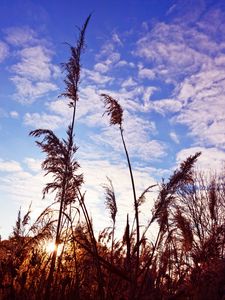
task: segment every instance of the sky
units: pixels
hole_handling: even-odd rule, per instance
[[[197,168],[206,172],[220,172],[224,167],[225,151],[225,2],[217,0],[85,0],[81,1],[69,0],[37,0],[0,0],[0,206],[0,235],[6,239],[12,231],[19,209],[25,214],[31,202],[33,220],[53,199],[51,194],[42,201],[42,189],[50,179],[44,176],[40,166],[44,156],[37,147],[33,138],[28,135],[30,131],[39,128],[52,129],[59,137],[65,137],[65,130],[71,120],[71,112],[67,105],[66,99],[60,96],[64,89],[64,75],[61,69],[61,63],[66,62],[70,55],[68,44],[74,45],[78,34],[77,26],[81,27],[88,15],[92,15],[86,34],[86,50],[82,57],[82,67],[80,93],[75,131],[75,140],[78,147],[76,157],[80,164],[85,182],[83,188],[86,193],[86,202],[94,222],[96,231],[110,225],[109,214],[105,209],[103,184],[107,182],[107,176],[112,180],[117,198],[118,212],[117,220],[119,229],[124,226],[127,212],[132,216],[132,196],[129,174],[118,128],[110,126],[100,95],[106,93],[117,99],[124,111],[124,133],[134,172],[135,184],[139,195],[150,185],[161,182],[161,178],[168,178],[181,161],[199,151],[203,152],[197,164]],[[158,190],[153,190],[142,209],[142,225],[150,218],[152,204]]]

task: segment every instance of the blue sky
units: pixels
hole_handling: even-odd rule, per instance
[[[88,14],[93,13],[86,35],[87,47],[82,59],[83,68],[77,121],[75,131],[78,150],[77,157],[81,165],[85,180],[86,200],[93,218],[97,220],[96,230],[108,224],[108,215],[104,208],[104,193],[101,185],[106,182],[106,175],[113,180],[119,206],[118,223],[124,225],[126,213],[132,211],[132,202],[128,172],[119,134],[117,128],[109,127],[107,116],[102,116],[104,109],[99,94],[108,93],[117,99],[124,108],[124,122],[125,136],[134,169],[136,186],[139,193],[153,183],[167,177],[180,161],[197,151],[203,151],[197,167],[209,171],[220,170],[225,161],[225,25],[225,1],[206,0],[181,1],[151,0],[100,1],[95,0],[71,1],[60,1],[2,0],[0,6],[0,190],[0,234],[5,238],[11,232],[19,207],[25,212],[32,200],[33,218],[52,201],[50,194],[46,200],[41,200],[41,191],[48,178],[44,177],[39,165],[43,156],[28,133],[35,128],[49,128],[54,130],[59,136],[63,136],[70,119],[70,111],[64,98],[58,97],[64,90],[63,75],[60,69],[60,64],[68,59],[69,49],[65,42],[73,44],[77,35],[76,25],[81,26]],[[151,202],[155,195],[153,192],[143,208],[143,222],[150,216]]]

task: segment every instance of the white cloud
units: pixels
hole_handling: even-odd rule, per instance
[[[154,110],[159,113],[163,115],[166,113],[175,113],[180,111],[182,107],[182,103],[180,101],[172,99],[163,99],[159,100],[151,101],[151,103],[149,103],[149,108],[152,110]]]
[[[119,67],[123,67],[129,65],[129,63],[125,60],[121,60],[114,66]]]
[[[155,78],[156,76],[156,71],[155,73],[154,68],[149,68],[142,64],[144,63],[140,62],[139,62],[137,66],[138,66],[138,76],[140,79],[144,79],[145,78],[150,79],[150,80]]]
[[[132,157],[141,160],[145,161],[149,161],[161,158],[165,155],[165,145],[160,141],[151,138],[156,134],[156,128],[154,123],[143,119],[137,116],[138,115],[131,114],[126,111],[124,114],[124,135],[128,150],[131,156]],[[119,129],[114,126],[105,125],[105,126],[101,133],[97,135],[95,134],[92,135],[92,140],[97,144],[108,145],[112,147],[115,152],[123,156],[124,152],[121,140]]]
[[[94,86],[84,86],[80,91],[80,98],[77,104],[77,109],[76,120],[89,128],[90,131],[89,136],[97,148],[108,145],[114,148],[116,154],[121,151],[121,141],[119,133],[114,127],[110,127],[108,117],[103,114],[105,110],[103,103],[100,97],[100,93],[107,93],[116,98],[121,98],[121,104],[124,109],[124,121],[125,137],[127,141],[130,152],[132,156],[146,161],[160,158],[165,155],[165,145],[161,142],[151,137],[157,134],[157,130],[154,122],[139,117],[138,114],[129,112],[134,110],[140,111],[139,104],[140,103],[136,102],[136,110],[133,102],[128,98],[123,99],[123,96],[132,97],[135,93],[142,94],[142,91],[123,92],[119,91],[115,93],[107,90],[98,89]],[[44,127],[45,121],[47,118],[47,122],[46,126],[53,126],[55,127],[67,124],[71,117],[71,110],[68,108],[66,99],[58,99],[55,101],[50,102],[47,106],[51,113],[55,115],[51,117],[47,115],[45,116],[38,114],[33,115],[27,114],[25,122],[33,125],[41,123],[41,127]],[[91,132],[92,128],[99,128],[100,131],[97,135],[95,130]],[[57,118],[54,122],[54,120],[57,114]]]
[[[20,58],[21,56],[21,61],[18,63],[12,66],[11,70],[17,74],[17,75],[25,77],[34,80],[47,81],[51,79],[52,74],[57,68],[51,64],[51,52],[44,47],[39,45],[38,46],[30,47],[25,48],[19,52]]]
[[[140,70],[139,68],[139,72],[138,74],[140,78],[145,78],[150,79],[150,80],[155,78],[155,71],[151,69],[145,68],[141,68]]]
[[[189,26],[187,21],[174,23],[156,23],[151,31],[146,34],[138,41],[136,55],[147,61],[151,71],[157,76],[157,79],[164,80],[165,83],[171,83],[175,86],[168,98],[152,101],[146,100],[143,108],[147,111],[153,110],[163,115],[168,114],[174,121],[187,126],[189,136],[194,138],[195,145],[202,145],[208,147],[218,147],[225,150],[225,134],[224,130],[225,124],[225,75],[224,66],[225,64],[223,35],[225,38],[225,31],[222,26],[225,20],[225,14],[217,13],[212,8],[207,16],[201,17],[195,25]],[[216,33],[215,28],[208,29],[207,25],[212,23],[209,16],[214,20],[220,32],[220,39]],[[142,64],[139,63],[138,67],[139,71],[139,78],[141,78],[140,73],[144,69]]]
[[[103,107],[103,103],[100,98],[101,89],[97,91],[95,86],[88,85],[80,89],[80,98],[77,104],[76,120],[81,123],[82,123],[86,126],[101,126],[106,123],[102,117],[104,111]],[[70,122],[72,115],[72,109],[68,107],[68,100],[61,98],[54,101],[48,102],[47,101],[46,106],[50,113],[50,115],[54,115],[59,120],[54,123],[58,126],[54,128],[57,128],[59,126],[63,126],[68,125],[68,122]],[[44,119],[43,116],[37,115],[42,119]]]
[[[12,201],[18,201],[18,203],[28,205],[32,202],[34,207],[39,207],[44,208],[46,204],[42,202],[42,190],[46,183],[50,180],[50,176],[44,176],[43,171],[33,175],[32,174],[21,169],[20,171],[16,172],[12,172],[5,176],[0,178],[0,190],[9,196],[9,194]],[[52,198],[50,194],[47,198],[48,199]]]
[[[148,103],[150,98],[152,94],[158,88],[154,87],[150,87],[152,86],[145,88],[144,86],[140,85],[134,85],[136,86],[128,87],[121,87],[116,91],[107,89],[101,90],[101,93],[109,94],[110,95],[114,98],[118,100],[124,109],[126,109],[130,111],[139,112],[146,112],[149,108]],[[142,103],[144,99],[144,103],[142,105]]]
[[[94,70],[101,73],[105,73],[107,72],[117,65],[120,60],[120,54],[117,52],[112,52],[114,53],[110,53],[105,60],[101,60],[94,66]]]
[[[143,90],[143,97],[144,103],[144,107],[143,107],[145,111],[153,109],[152,108],[152,104],[151,97],[154,92],[158,90],[156,87],[152,86],[149,86]]]
[[[205,13],[202,18],[198,23],[200,30],[216,39],[219,37],[222,39],[220,40],[224,40],[225,34],[224,23],[225,15],[223,7],[222,6],[222,10],[218,5],[213,6],[215,7],[211,6],[213,7]]]
[[[9,161],[7,161],[0,159],[0,172],[10,172],[8,173],[14,172],[18,172],[22,170],[20,163],[13,160]]]
[[[20,50],[17,51],[15,57],[18,61],[9,68],[13,74],[10,79],[14,83],[16,88],[15,99],[20,102],[29,104],[33,102],[37,99],[50,92],[58,90],[54,80],[59,76],[60,68],[52,63],[53,55],[50,44],[46,40],[37,38],[36,33],[32,29],[26,28],[12,28],[5,31],[7,35],[6,40],[14,46],[20,46]]]
[[[146,35],[138,41],[136,54],[141,57],[145,58],[155,66],[153,70],[156,74],[173,78],[179,78],[180,74],[186,75],[198,71],[203,64],[207,64],[210,59],[208,55],[214,53],[218,50],[219,45],[211,40],[207,35],[201,32],[196,28],[191,28],[184,25],[160,23],[157,23],[151,32]]]
[[[112,36],[113,43],[114,42],[118,44],[118,45],[122,45],[121,39],[120,38],[118,34],[116,33],[115,32]]]
[[[125,60],[121,60],[115,64],[116,69],[118,66],[118,68],[126,66],[133,68],[135,68],[135,64],[133,62],[129,62]]]
[[[119,52],[116,49],[117,47],[122,45],[122,43],[120,39],[118,34],[114,33],[109,40],[106,41],[101,48],[100,52],[96,55],[96,58],[97,62],[94,67],[94,71],[96,71],[103,74],[107,72],[110,72],[113,68],[118,67],[120,67],[128,64],[125,60],[120,60],[121,56]]]
[[[97,232],[110,224],[110,220],[107,211],[104,214],[105,204],[104,190],[101,185],[107,183],[106,175],[112,180],[115,190],[118,209],[117,222],[117,233],[121,237],[124,232],[126,221],[126,216],[128,212],[131,220],[133,219],[134,212],[133,207],[133,197],[129,172],[125,162],[113,164],[100,159],[98,160],[81,160],[81,165],[84,172],[85,184],[84,188],[87,190],[86,195],[86,204],[93,218],[93,223]],[[140,196],[143,191],[149,186],[155,184],[155,180],[150,176],[148,172],[142,169],[136,170],[134,168],[134,178],[137,191],[137,196]],[[148,218],[150,218],[153,198],[151,193],[147,197],[146,203],[143,207],[143,212],[141,215],[141,224],[146,224]]]
[[[9,52],[8,47],[4,42],[0,41],[0,62],[1,62],[7,57]]]
[[[215,65],[220,66],[225,66],[225,55],[223,54],[219,54],[216,58],[215,56],[215,60],[213,61],[215,61]]]
[[[30,158],[32,157],[28,157],[24,159],[25,164],[26,164],[31,171],[36,172],[36,173],[41,171],[41,165],[42,161],[38,159]]]
[[[6,41],[11,44],[15,46],[23,46],[28,43],[34,41],[36,36],[35,32],[30,28],[26,27],[12,27],[5,30],[4,31],[6,35]]]
[[[113,164],[108,161],[104,161],[101,159],[95,159],[89,160],[81,159],[80,163],[82,167],[79,171],[84,173],[85,184],[82,189],[86,191],[85,199],[89,212],[93,219],[96,234],[105,227],[111,224],[108,213],[105,209],[105,203],[104,190],[101,185],[107,182],[106,176],[111,177],[115,189],[118,208],[117,222],[118,230],[116,234],[123,235],[127,212],[130,216],[131,221],[134,215],[133,204],[133,198],[129,172],[125,162]],[[38,216],[44,208],[48,206],[53,200],[53,194],[47,195],[46,199],[42,201],[42,190],[46,183],[51,180],[49,176],[45,177],[40,170],[40,160],[33,158],[26,158],[24,162],[35,174],[24,171],[22,168],[16,169],[11,168],[10,173],[0,177],[0,191],[4,198],[13,203],[18,203],[25,211],[32,201],[32,219]],[[151,176],[147,170],[139,168],[140,169],[134,170],[134,178],[138,196],[149,186],[155,184],[155,180]],[[143,212],[141,215],[141,224],[146,223],[151,214],[152,200],[154,194],[147,194],[147,200],[143,207]],[[20,163],[14,162],[15,165]],[[16,210],[14,214],[16,218]]]
[[[100,53],[96,55],[96,59],[98,60],[107,58],[112,52],[113,54],[113,52],[115,48],[115,46],[113,42],[112,41],[108,41],[106,42],[105,42],[101,48],[100,52],[98,52]]]
[[[175,4],[171,5],[171,7],[169,7],[168,11],[166,13],[166,15],[168,15],[172,13],[176,8],[176,6],[178,5]]]
[[[24,77],[16,76],[12,76],[11,79],[12,81],[16,86],[17,91],[14,96],[17,101],[22,103],[29,104],[33,103],[36,99],[50,92],[55,91],[59,88],[53,83],[49,82],[34,82]]]
[[[201,152],[202,153],[197,162],[196,165],[197,170],[208,172],[222,171],[222,167],[224,166],[225,160],[225,152],[218,149],[214,147],[210,148],[198,147],[191,147],[181,150],[177,155],[177,162],[179,163],[186,159],[188,156],[193,155],[197,152]]]
[[[10,111],[10,113],[9,113],[12,118],[17,119],[19,117],[19,113],[16,111]]]
[[[69,108],[68,104],[68,100],[66,99],[57,99],[57,100],[49,102],[46,103],[47,108],[52,112],[65,118],[70,119],[71,117],[72,112],[71,108]],[[81,101],[79,101],[78,106],[80,102]]]
[[[32,176],[28,173],[21,170],[20,172],[10,173],[0,177],[0,192],[2,196],[1,203],[1,222],[2,228],[1,232],[4,236],[4,238],[8,238],[8,235],[11,234],[14,225],[16,221],[18,211],[21,207],[23,213],[26,213],[29,206],[32,201],[32,206],[31,208],[32,212],[31,217],[36,218],[46,206],[50,204],[48,201],[42,201],[42,196],[43,180],[43,176]]]
[[[97,71],[93,70],[83,69],[82,74],[82,78],[84,78],[88,81],[91,81],[92,83],[96,83],[103,86],[107,83],[111,82],[113,79],[112,77],[105,75],[104,75]]]
[[[145,89],[144,88],[143,86],[135,86],[131,88],[129,88],[129,89],[125,87],[120,89],[117,91],[106,91],[106,93],[107,93],[119,101],[123,108],[123,109],[127,109],[127,110],[140,112],[141,110],[141,98]]]
[[[134,80],[132,77],[129,77],[129,78],[123,81],[121,86],[122,88],[133,87],[137,85],[137,82],[135,81]]]
[[[174,18],[177,23],[182,23],[189,24],[187,23],[197,22],[197,19],[198,21],[200,15],[203,14],[206,6],[206,1],[202,0],[190,0],[186,1],[182,0],[178,0],[168,9],[167,14]]]
[[[103,63],[97,63],[94,67],[94,69],[98,72],[102,73],[106,73],[109,69],[109,66]]]
[[[148,161],[160,158],[165,156],[165,145],[161,141],[157,141],[151,137],[157,133],[157,132],[155,123],[141,118],[136,115],[132,114],[126,114],[124,121],[124,132],[125,138],[127,142],[128,147],[132,156],[143,160]]]
[[[62,126],[64,121],[61,117],[44,113],[40,114],[39,113],[35,113],[31,114],[32,113],[26,113],[24,117],[24,124],[27,125],[28,125],[36,129],[39,128],[41,128],[53,130],[58,128]]]
[[[175,132],[170,132],[170,134],[169,134],[171,139],[177,144],[179,144],[180,143],[179,138]]]
[[[191,135],[195,137],[198,143],[225,148],[225,134],[224,130],[225,122],[225,84],[225,73],[222,67],[209,66],[208,69],[190,77],[183,82],[180,87],[180,90],[177,97],[184,103],[183,107],[175,119],[178,122],[187,125],[190,130]]]
[[[110,54],[105,61],[106,65],[110,65],[109,66],[114,64],[118,62],[120,59],[120,53],[116,52],[114,52]]]
[[[100,98],[101,90],[96,88],[98,87],[94,86],[85,86],[85,87],[81,89],[80,98],[80,100],[77,107],[78,108],[77,115],[77,119],[88,126],[102,126],[102,122],[103,104]],[[95,118],[96,122],[92,123]]]
[[[119,60],[120,56],[120,54],[116,51],[116,47],[119,45],[120,47],[122,44],[121,39],[120,39],[118,34],[115,33],[106,40],[101,48],[100,52],[96,56],[96,57],[99,61],[100,59],[103,60],[103,59],[108,60],[112,62],[115,62]]]

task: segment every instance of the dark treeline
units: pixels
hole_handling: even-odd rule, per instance
[[[123,110],[117,100],[106,94],[101,95],[111,126],[116,126],[120,135],[127,162],[133,196],[129,201],[134,205],[134,227],[130,224],[128,215],[124,234],[121,239],[115,238],[117,210],[117,202],[112,181],[108,177],[108,182],[104,185],[105,203],[110,215],[112,226],[104,229],[98,236],[94,233],[92,220],[86,205],[85,194],[82,190],[83,178],[79,164],[75,158],[77,147],[74,140],[74,129],[76,125],[77,104],[79,100],[79,89],[81,66],[81,57],[85,47],[85,32],[90,18],[89,16],[81,29],[75,46],[69,46],[71,53],[69,61],[62,65],[65,76],[65,90],[62,94],[73,113],[63,140],[58,138],[52,130],[38,129],[31,132],[42,152],[46,155],[41,167],[45,172],[52,175],[52,182],[48,183],[43,191],[43,198],[50,192],[54,192],[55,197],[53,205],[59,203],[57,212],[52,206],[47,207],[32,225],[30,225],[30,208],[23,217],[19,211],[15,226],[9,240],[0,242],[0,299],[5,300],[59,300],[63,299],[90,300],[186,299],[207,300],[225,299],[225,259],[224,255],[225,235],[225,195],[224,174],[208,177],[194,171],[194,165],[201,153],[197,153],[186,159],[167,181],[155,186],[149,186],[141,195],[137,195],[132,167],[126,143],[126,133],[123,128]],[[158,195],[149,214],[149,222],[141,228],[139,217],[146,195],[153,187],[158,189]],[[47,252],[45,246],[49,240],[54,240],[55,247],[52,252]],[[148,239],[154,231],[155,239]]]

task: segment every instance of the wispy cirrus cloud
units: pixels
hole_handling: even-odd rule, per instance
[[[9,116],[10,114],[10,117],[14,119],[18,119],[19,117],[19,113],[16,111],[10,111]]]
[[[13,76],[12,78],[11,76],[11,81],[15,84],[17,92],[14,94],[14,98],[19,102],[25,104],[30,104],[37,100],[39,98],[47,94],[47,93],[56,91],[58,89],[56,85],[55,84],[51,82],[41,81],[33,81],[21,76]]]
[[[127,88],[137,86],[137,82],[131,77],[128,77],[127,79],[122,82],[121,87],[123,88]]]
[[[204,63],[208,62],[207,49],[211,49],[211,51],[215,51],[218,46],[216,43],[209,40],[208,36],[201,33],[196,29],[191,29],[183,25],[177,24],[158,23],[149,33],[138,41],[136,54],[139,56],[144,58],[152,64],[154,73],[161,77],[172,77],[172,79],[178,79],[182,75],[187,75],[198,71]],[[195,43],[197,39],[198,43]]]
[[[177,136],[176,132],[172,131],[173,132],[169,132],[171,133],[169,134],[171,139],[177,144],[179,144],[180,143],[178,135]]]
[[[44,46],[38,45],[37,46],[29,47],[23,49],[19,52],[20,62],[12,66],[11,70],[19,76],[24,77],[31,80],[46,81],[50,80],[52,78],[57,77],[60,72],[59,67],[51,63],[52,52],[47,49]]]
[[[45,200],[42,200],[42,190],[45,184],[49,181],[49,177],[43,176],[43,172],[35,172],[35,174],[25,170],[26,164],[22,164],[17,161],[10,161],[10,166],[8,161],[1,161],[0,165],[4,163],[2,173],[0,179],[0,191],[2,196],[1,199],[2,214],[1,219],[1,225],[5,224],[4,225],[5,230],[4,234],[4,238],[7,238],[6,235],[11,233],[18,213],[18,209],[22,208],[22,211],[26,213],[30,204],[32,213],[31,212],[32,221],[36,219],[38,216],[48,205],[52,203],[53,195],[48,195]]]
[[[155,111],[160,114],[165,115],[169,114],[167,113],[172,113],[172,114],[180,112],[182,108],[182,104],[179,100],[170,98],[172,99],[162,99],[149,102],[147,106],[146,104],[146,110]]]
[[[191,24],[187,21],[178,22],[178,14],[171,22],[154,22],[150,27],[146,25],[143,37],[138,40],[136,50],[132,52],[135,56],[136,61],[131,66],[127,60],[123,60],[121,48],[125,45],[122,37],[117,34],[112,35],[102,47],[96,57],[96,62],[92,69],[84,69],[82,73],[82,86],[80,90],[80,99],[78,106],[77,121],[90,130],[92,126],[99,130],[90,135],[93,141],[98,141],[99,145],[110,145],[116,152],[121,150],[120,140],[115,130],[107,127],[107,118],[102,117],[104,110],[99,94],[106,93],[119,100],[126,113],[124,125],[129,148],[133,157],[146,161],[150,159],[159,159],[166,155],[167,146],[163,141],[164,134],[174,142],[174,146],[178,145],[180,137],[170,128],[158,136],[157,123],[151,122],[151,113],[162,115],[158,118],[167,116],[175,126],[181,124],[187,126],[184,134],[193,138],[193,144],[203,147],[215,147],[224,148],[224,114],[223,106],[224,80],[225,76],[223,71],[225,62],[224,49],[224,43],[219,39],[215,37],[213,32],[207,32],[204,10],[200,5],[197,9],[203,13],[196,12],[195,18],[196,22]],[[62,98],[49,102],[46,106],[48,113],[27,114],[24,122],[33,126],[38,123],[42,127],[58,128],[67,124],[70,117],[70,113],[66,103]],[[53,77],[54,70],[50,67],[46,67],[42,80],[48,80]],[[132,67],[132,73],[117,74],[116,69],[120,66]],[[220,18],[216,22],[219,29],[223,21],[223,15],[216,15]],[[178,3],[167,15],[174,14],[180,4]],[[163,94],[164,86],[167,91],[166,98]],[[20,73],[20,64],[15,66]],[[48,66],[52,60],[45,60]],[[26,76],[33,76],[32,70]],[[41,55],[51,55],[43,51]],[[213,15],[215,19],[216,14],[214,9]],[[166,84],[171,84],[168,90]],[[158,137],[162,134],[162,140]],[[218,112],[217,106],[221,108]]]
[[[86,86],[81,89],[80,98],[77,105],[78,110],[76,117],[77,122],[83,125],[88,130],[90,139],[93,145],[97,146],[97,151],[101,151],[101,147],[111,147],[119,156],[123,152],[119,131],[115,128],[109,126],[109,121],[107,117],[104,113],[105,109],[100,94],[103,93],[107,93],[119,100],[124,110],[124,125],[125,135],[131,156],[146,161],[153,160],[161,158],[166,155],[166,146],[163,141],[157,140],[156,135],[158,134],[156,126],[153,121],[140,117],[135,111],[132,105],[127,99],[128,98],[123,99],[123,93],[127,95],[125,91],[122,93],[121,91],[114,93],[108,90],[99,90],[94,86]],[[67,101],[64,99],[58,99],[47,104],[49,112],[48,114],[26,114],[25,124],[30,125],[37,126],[37,124],[42,128],[56,128],[67,125],[71,117],[71,109],[68,108]],[[96,133],[96,128],[98,128],[99,133]]]
[[[107,82],[108,83],[109,83],[113,81],[113,78],[107,75],[102,74],[103,72],[98,71],[100,70],[95,70],[83,69],[81,76],[86,79],[86,82],[88,82],[92,84],[98,84],[100,86],[105,86]]]
[[[150,161],[161,158],[166,155],[166,149],[165,145],[162,141],[158,140],[154,137],[157,132],[154,122],[149,121],[139,117],[138,116],[127,111],[124,111],[124,120],[123,124],[125,138],[130,155],[134,158],[143,161]],[[120,136],[119,129],[115,127],[109,126],[107,117],[105,116],[104,126],[102,126],[101,134],[92,134],[92,141],[97,144],[107,145],[111,147],[117,154],[123,155],[123,149]]]
[[[7,161],[0,159],[0,172],[5,172],[9,173],[14,172],[18,172],[22,170],[21,166],[19,162],[13,160]]]
[[[225,122],[225,98],[224,94],[225,90],[224,86],[225,82],[225,74],[222,66],[218,68],[213,67],[207,71],[198,73],[197,75],[191,77],[182,85],[178,96],[182,100],[186,102],[181,110],[174,120],[179,123],[187,125],[190,130],[190,134],[195,137],[198,142],[207,145],[220,147],[225,149],[225,134],[224,130]]]
[[[14,46],[24,46],[29,44],[35,42],[37,38],[37,33],[36,35],[35,31],[28,27],[11,27],[4,30],[3,30],[5,34],[5,39],[7,42],[8,43]]]
[[[71,120],[72,115],[72,111],[68,104],[68,99],[63,98],[59,98],[53,101],[45,102],[45,106],[47,111],[31,113],[26,113],[23,120],[25,125],[28,125],[34,128],[41,128],[56,129],[67,126]],[[90,127],[95,126],[99,126],[101,127],[104,121],[102,120],[103,108],[103,104],[100,100],[99,92],[95,86],[88,85],[82,88],[80,94],[80,98],[77,104],[77,108],[76,119],[77,121],[86,125]]]
[[[115,64],[119,62],[120,58],[120,54],[118,53],[110,53],[105,60],[100,60],[100,62],[96,63],[94,66],[94,70],[99,71],[101,73],[105,73],[109,71]]]
[[[116,199],[119,210],[117,216],[117,223],[119,234],[123,235],[126,223],[126,217],[128,212],[131,220],[132,220],[134,214],[131,184],[128,170],[125,162],[110,163],[109,161],[100,159],[87,160],[83,159],[80,161],[85,177],[85,184],[84,188],[87,190],[86,197],[86,203],[93,218],[96,232],[111,224],[105,208],[105,203],[104,190],[102,186],[103,184],[107,183],[107,176],[111,179],[113,183],[116,195]],[[155,181],[148,171],[140,168],[140,169],[134,171],[134,177],[137,190],[137,196],[140,196],[141,194],[147,187],[156,183]],[[147,219],[150,217],[153,198],[153,194],[149,193],[147,196],[146,202],[143,208],[144,213],[141,214],[141,223],[146,224]],[[105,210],[104,215],[102,212]],[[94,221],[98,219],[98,222]]]
[[[79,122],[91,127],[94,126],[102,126],[103,103],[100,101],[100,97],[101,89],[98,90],[96,86],[88,85],[83,87],[80,91],[80,98],[77,104],[76,120]],[[68,99],[60,98],[56,100],[46,103],[47,108],[50,113],[59,116],[63,120],[61,124],[67,124],[71,119],[72,113],[71,108],[68,107]]]
[[[14,83],[16,90],[14,97],[17,101],[22,103],[31,104],[39,98],[51,92],[55,92],[58,88],[55,80],[59,75],[60,71],[59,67],[52,62],[54,53],[50,49],[52,48],[47,40],[39,38],[37,33],[29,27],[16,27],[4,30],[6,40],[12,49],[15,61],[17,60],[10,68],[12,75],[10,79]]]
[[[181,7],[181,2],[177,2],[175,6],[167,13],[175,15],[173,21],[167,23],[159,22],[154,24],[151,30],[138,40],[135,54],[140,58],[145,60],[149,70],[155,74],[155,78],[171,84],[174,86],[168,98],[154,100],[150,99],[145,104],[145,109],[151,111],[155,111],[163,115],[167,115],[175,124],[181,124],[186,126],[188,135],[194,138],[193,143],[203,147],[216,147],[219,149],[225,149],[225,136],[224,129],[225,125],[224,96],[225,76],[224,69],[225,59],[224,55],[225,45],[224,41],[225,33],[224,27],[225,15],[218,5],[213,6],[206,12],[203,6],[196,6],[195,23],[191,23],[188,17],[189,9],[185,15],[187,18],[180,20],[178,12]],[[144,68],[140,64],[139,71],[139,76],[141,79],[141,72]],[[216,25],[217,31],[214,26],[209,28],[209,24],[214,24],[214,20]]]
[[[65,125],[64,121],[60,116],[44,113],[26,113],[24,117],[24,124],[36,129],[39,128],[44,128],[52,130],[56,129],[62,126],[63,125]]]
[[[200,157],[198,159],[196,165],[196,169],[200,171],[202,171],[206,173],[213,173],[216,171],[218,172],[223,171],[225,160],[225,152],[220,150],[215,147],[208,148],[202,147],[189,147],[191,148],[187,148],[183,149],[177,153],[177,162],[180,163],[188,157],[188,156],[193,155],[197,152],[201,152],[202,153]]]
[[[156,74],[154,73],[157,73],[153,70],[149,68],[145,68],[142,64],[139,64],[138,67],[139,69],[138,74],[139,78],[143,79],[146,78],[151,80],[155,78]]]
[[[121,58],[120,48],[123,47],[123,42],[121,38],[117,33],[113,33],[109,39],[108,38],[106,42],[104,42],[99,52],[96,56],[96,60],[97,62],[94,66],[94,70],[104,74],[113,70],[113,69],[117,69],[123,67],[129,67],[134,68],[135,66],[136,65],[132,62],[128,62],[127,60]]]
[[[7,44],[1,41],[0,42],[0,62],[1,62],[8,56],[9,50]]]
[[[29,169],[30,170],[37,173],[41,171],[41,165],[42,161],[38,159],[35,159],[31,157],[26,157],[24,160],[24,162],[27,166]]]
[[[187,24],[189,23],[196,22],[199,18],[200,15],[204,13],[206,6],[206,4],[204,0],[188,0],[190,1],[177,0],[169,9],[166,14],[169,15],[174,19],[174,22],[179,23],[183,23]]]
[[[107,176],[111,178],[113,182],[116,194],[116,198],[119,209],[117,217],[119,235],[123,233],[126,221],[126,214],[129,213],[131,220],[134,212],[133,206],[132,193],[129,172],[125,163],[110,163],[109,161],[95,158],[91,160],[86,158],[83,154],[83,158],[79,161],[82,167],[79,171],[84,172],[85,182],[82,190],[87,190],[85,197],[86,204],[94,221],[96,233],[110,225],[110,221],[105,208],[105,201],[103,184],[107,183]],[[0,176],[0,190],[2,195],[7,195],[6,200],[18,205],[22,206],[24,212],[32,201],[32,221],[38,216],[47,205],[51,204],[54,198],[54,194],[48,194],[45,200],[42,200],[42,190],[46,183],[52,180],[49,176],[45,177],[40,169],[41,161],[31,157],[26,157],[22,165],[18,162],[14,161],[9,162],[0,160],[0,167],[4,162],[4,168],[5,176]],[[149,186],[155,184],[155,181],[147,169],[139,169],[134,171],[135,182],[138,196]],[[145,223],[151,214],[152,198],[151,193],[146,201],[144,213],[141,217],[141,222]],[[13,214],[12,223],[16,218],[17,210],[13,210]],[[27,171],[24,170],[28,167]]]

